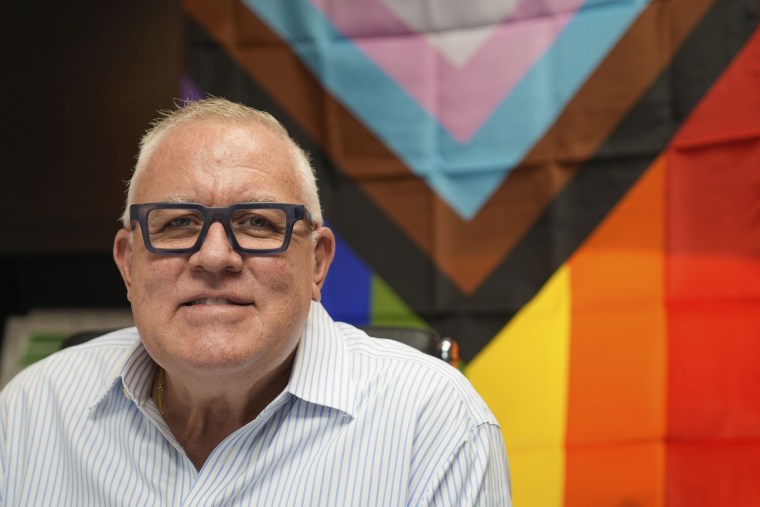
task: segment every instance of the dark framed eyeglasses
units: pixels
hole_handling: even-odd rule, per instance
[[[192,203],[158,202],[130,205],[130,219],[140,224],[144,243],[148,251],[159,254],[189,254],[197,252],[201,247],[213,222],[221,223],[232,246],[237,253],[265,255],[284,252],[289,246],[294,226],[298,221],[303,220],[311,232],[317,228],[308,210],[303,205],[265,202],[257,203],[241,203],[219,208]]]

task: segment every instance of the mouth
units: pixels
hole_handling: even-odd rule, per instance
[[[219,298],[205,297],[183,303],[183,306],[210,305],[214,306],[217,305],[225,305],[246,306],[249,304],[225,298]]]

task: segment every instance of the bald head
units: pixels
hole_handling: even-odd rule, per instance
[[[322,224],[322,216],[315,174],[307,155],[292,139],[285,128],[271,114],[221,98],[210,98],[186,103],[183,107],[170,111],[165,111],[153,122],[151,127],[141,139],[138,157],[133,173],[128,183],[126,205],[122,220],[124,226],[129,228],[129,207],[134,201],[135,191],[142,173],[148,164],[157,147],[167,140],[171,133],[181,126],[207,121],[215,121],[233,125],[250,125],[261,126],[282,138],[291,149],[295,164],[296,176],[301,186],[300,193],[304,198],[304,203],[318,226]]]

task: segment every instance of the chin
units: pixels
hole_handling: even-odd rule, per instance
[[[221,351],[217,350],[212,353],[194,353],[183,357],[173,356],[175,361],[183,363],[192,369],[211,373],[215,371],[220,373],[254,367],[258,361],[256,352],[232,351]]]
[[[196,328],[188,330],[158,333],[161,338],[155,339],[143,339],[146,348],[150,354],[166,367],[172,363],[183,363],[191,368],[206,369],[222,369],[237,368],[256,361],[256,357],[260,355],[262,351],[256,345],[256,338],[249,336],[244,338],[241,333],[230,330],[224,330],[217,329],[209,330]]]

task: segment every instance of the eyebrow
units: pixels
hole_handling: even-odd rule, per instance
[[[263,197],[255,197],[247,199],[240,202],[247,203],[270,202],[277,202],[274,198],[265,196],[261,196]]]
[[[179,195],[175,195],[167,198],[165,202],[180,203],[189,203],[194,201],[194,200],[186,196]]]
[[[236,202],[243,203],[278,202],[278,201],[272,197],[266,196],[257,196],[255,197],[251,197]],[[182,195],[175,195],[167,198],[165,202],[180,203],[190,203],[197,202],[196,200],[190,197]]]

